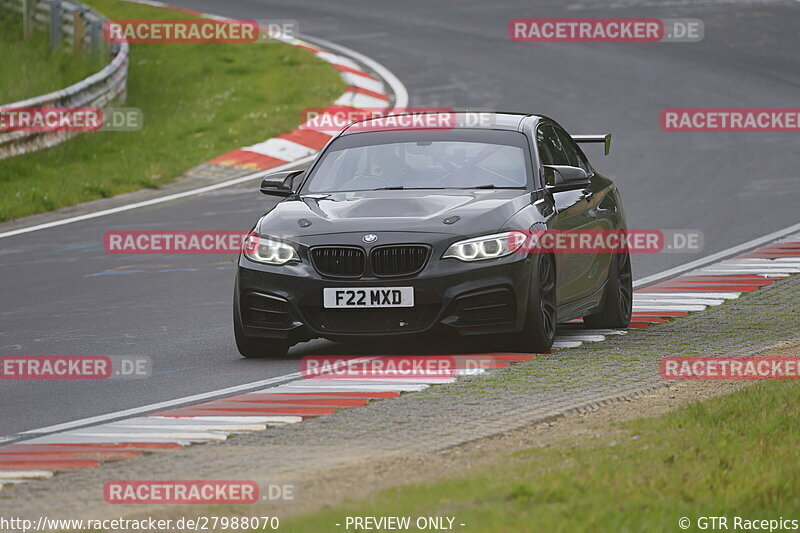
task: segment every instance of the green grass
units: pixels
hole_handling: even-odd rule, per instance
[[[51,53],[48,34],[43,31],[37,31],[27,39],[22,38],[21,16],[5,9],[0,17],[0,58],[3,58],[3,73],[0,77],[0,105],[7,104],[54,91],[68,86],[77,82],[102,68],[104,64],[99,57],[89,54],[74,55],[65,48]]]
[[[0,221],[7,220],[143,188],[156,188],[171,181],[187,169],[228,151],[261,141],[294,128],[299,123],[302,108],[327,106],[344,91],[344,83],[333,68],[304,50],[279,43],[221,44],[165,44],[131,44],[126,107],[137,107],[143,110],[144,128],[136,132],[97,132],[82,134],[61,145],[42,151],[0,160]],[[89,4],[111,18],[123,19],[168,18],[193,18],[184,13],[111,0],[89,0]],[[4,69],[0,84],[6,84],[9,77]],[[38,63],[35,68],[46,71],[47,64]],[[45,71],[36,75],[46,77]]]
[[[532,449],[497,458],[489,467],[473,472],[463,472],[433,484],[406,486],[382,492],[371,499],[281,522],[282,530],[290,532],[311,532],[344,530],[333,526],[351,516],[455,516],[456,530],[489,533],[531,531],[563,532],[590,531],[626,532],[679,531],[678,520],[682,517],[691,518],[691,531],[697,531],[698,516],[728,516],[731,529],[733,516],[755,519],[800,518],[800,384],[789,382],[761,383],[726,396],[688,406],[656,419],[642,419],[621,425],[615,435],[578,443],[569,441],[552,447]]]

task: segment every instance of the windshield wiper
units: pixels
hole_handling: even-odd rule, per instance
[[[370,191],[391,190],[436,190],[447,189],[444,187],[416,187],[394,186],[388,186],[380,188],[372,189]]]
[[[465,187],[414,187],[394,186],[390,186],[372,189],[370,191],[399,190],[445,190],[449,189],[458,190],[485,189],[521,189],[525,187],[499,187],[493,184],[482,184],[484,185]]]
[[[461,187],[460,189],[470,190],[473,189],[524,189],[524,186],[514,187],[500,187],[493,184],[483,184],[483,185],[467,187]]]

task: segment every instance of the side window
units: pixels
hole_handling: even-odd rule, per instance
[[[579,167],[586,171],[590,175],[593,173],[587,159],[576,143],[572,139],[562,128],[555,128],[558,135],[565,150],[567,157],[570,162],[569,165]]]
[[[576,149],[577,157],[578,155],[579,166],[585,170],[590,177],[595,173],[593,169],[587,158],[579,146],[573,141],[574,145]]]
[[[541,160],[542,165],[571,165],[565,152],[561,142],[552,126],[544,125],[537,128],[537,145]]]

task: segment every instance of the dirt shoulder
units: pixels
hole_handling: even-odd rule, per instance
[[[620,432],[618,424],[635,419],[656,417],[691,403],[727,394],[748,386],[752,382],[689,381],[678,383],[621,401],[569,414],[451,447],[437,452],[409,454],[378,458],[365,457],[363,461],[306,474],[295,479],[301,496],[296,504],[272,509],[283,517],[294,516],[337,505],[343,501],[363,499],[389,488],[403,485],[431,482],[450,476],[455,472],[489,467],[501,456],[532,448],[586,446],[598,441],[610,441]],[[791,346],[791,353],[784,353],[788,348],[775,349],[770,355],[800,355],[800,342]]]

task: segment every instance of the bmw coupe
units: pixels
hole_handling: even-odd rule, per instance
[[[285,356],[290,345],[317,337],[342,340],[366,336],[409,335],[448,329],[463,336],[492,336],[501,348],[540,353],[552,347],[558,323],[580,318],[590,328],[616,328],[628,326],[632,305],[632,279],[629,252],[546,253],[527,249],[519,235],[538,230],[625,230],[625,220],[618,188],[591,165],[578,144],[586,142],[604,143],[607,155],[611,135],[570,135],[551,118],[531,114],[491,113],[476,121],[467,113],[457,113],[451,127],[396,129],[376,119],[342,130],[322,149],[309,168],[272,174],[262,181],[261,192],[280,199],[261,217],[245,239],[236,274],[233,315],[235,339],[240,353],[249,358]]]

